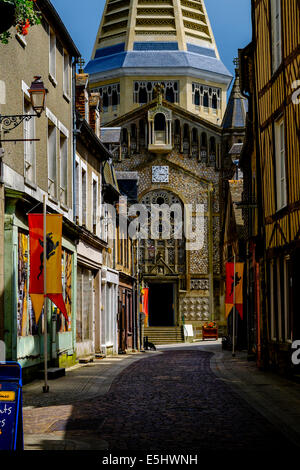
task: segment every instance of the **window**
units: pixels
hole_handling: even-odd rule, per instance
[[[60,200],[63,204],[67,204],[67,190],[68,170],[68,140],[66,136],[62,133],[60,133]]]
[[[98,180],[93,174],[92,189],[92,221],[93,233],[96,234],[97,230],[97,216],[98,196]]]
[[[24,147],[24,152],[25,174],[25,178],[31,182],[35,182],[35,161],[36,157],[35,150],[35,143],[28,139],[35,139],[35,118],[31,118],[30,120],[24,122],[24,140],[25,138]],[[27,99],[24,99],[24,114],[30,115],[34,114],[31,104]]]
[[[64,51],[63,60],[63,88],[64,94],[68,96],[68,97],[71,95],[70,90],[70,58],[68,54]]]
[[[285,339],[288,341],[292,341],[292,314],[290,306],[290,299],[291,277],[291,269],[290,262],[289,258],[285,258],[284,261],[284,307],[285,329]]]
[[[270,339],[274,341],[275,341],[277,336],[276,331],[276,326],[275,305],[275,294],[276,290],[275,286],[274,265],[273,260],[270,264],[270,298],[269,296],[270,304]]]
[[[75,169],[75,193],[76,213],[76,223],[80,224],[80,181],[79,177],[80,173],[80,165],[79,160],[76,156]]]
[[[273,73],[277,70],[282,61],[282,56],[281,33],[281,0],[271,0],[271,11],[272,33],[272,63]]]
[[[212,109],[213,113],[216,114],[221,108],[221,88],[210,87],[206,85],[202,85],[194,82],[192,85],[192,102],[197,109],[201,105],[206,113],[210,110],[208,108]]]
[[[50,30],[50,39],[49,37],[50,43],[49,62],[49,71],[52,78],[55,79],[56,77],[56,37],[52,30]]]
[[[81,199],[82,205],[81,203],[82,219],[82,225],[85,225],[86,227],[87,220],[86,216],[87,204],[87,173],[86,168],[82,168],[81,173]]]
[[[92,271],[83,267],[78,266],[77,273],[77,281],[78,285],[77,292],[77,305],[76,328],[76,338],[77,342],[92,340],[93,336],[93,330],[94,298],[94,276]]]
[[[99,92],[102,102],[102,106],[103,112],[108,112],[109,108],[112,107],[112,110],[117,110],[118,107],[120,103],[120,84],[118,83],[113,83],[99,88],[93,89],[93,91]]]
[[[287,202],[287,187],[286,178],[285,155],[285,145],[284,124],[284,120],[282,119],[275,123],[275,150],[276,172],[276,182],[277,204],[277,211],[286,206]]]
[[[57,147],[56,136],[56,128],[52,122],[48,119],[48,192],[52,197],[56,198],[57,194],[57,152],[56,145]]]
[[[155,88],[157,84],[162,83],[164,86],[163,94],[164,99],[172,103],[179,103],[179,83],[176,81],[167,81],[159,82],[155,81],[151,82],[143,81],[135,81],[133,84],[133,102],[142,105],[147,103],[154,99],[155,99]]]

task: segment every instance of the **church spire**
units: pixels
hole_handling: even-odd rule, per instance
[[[177,42],[179,50],[187,50],[187,43],[196,45],[214,50],[217,57],[219,57],[213,34],[203,0],[106,0],[104,12],[96,40],[93,56],[99,48],[111,46],[123,42],[125,45],[124,50],[128,51],[133,50],[135,42],[166,42]]]
[[[103,99],[104,121],[108,121],[152,100],[155,84],[159,82],[165,85],[164,98],[195,114],[199,114],[216,124],[221,124],[226,105],[226,92],[233,78],[220,58],[205,6],[204,0],[106,0],[103,16],[97,35],[92,58],[84,70],[90,75],[90,87],[98,90]]]

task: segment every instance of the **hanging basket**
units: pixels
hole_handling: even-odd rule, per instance
[[[15,13],[16,7],[14,3],[10,2],[6,2],[0,1],[0,34],[1,34],[9,30],[12,25],[14,24],[15,20]]]

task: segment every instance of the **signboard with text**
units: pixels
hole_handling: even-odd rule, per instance
[[[23,450],[23,431],[22,408],[22,370],[20,364],[13,362],[0,362],[0,450]]]

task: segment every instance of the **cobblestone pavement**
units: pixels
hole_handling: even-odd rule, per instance
[[[286,451],[293,448],[293,444],[273,425],[236,391],[233,383],[216,374],[212,366],[213,353],[196,348],[179,348],[162,350],[132,363],[115,378],[108,392],[100,397],[67,405],[28,409],[24,411],[24,426],[26,449],[99,449],[138,451],[138,450],[168,452],[212,450],[272,450],[277,446],[284,447]]]

